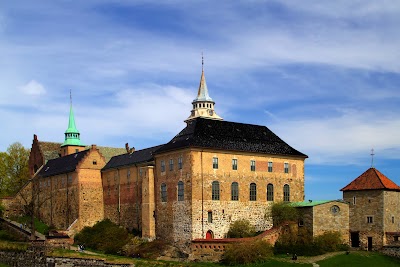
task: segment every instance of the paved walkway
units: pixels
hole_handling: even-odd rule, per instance
[[[313,267],[319,267],[319,263],[318,265],[316,262],[335,256],[340,254],[347,253],[343,251],[339,251],[337,252],[332,252],[321,255],[309,257],[299,256],[297,260],[295,261],[288,259],[284,260],[288,262],[305,263],[312,264]]]

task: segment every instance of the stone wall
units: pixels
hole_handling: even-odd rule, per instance
[[[382,253],[389,256],[393,257],[400,258],[400,247],[399,245],[397,246],[384,246],[381,250]]]
[[[79,185],[78,189],[79,211],[78,217],[79,219],[79,223],[78,228],[81,229],[86,226],[93,226],[96,222],[101,221],[104,217],[103,195],[101,174],[100,170],[105,166],[105,162],[104,158],[97,149],[92,149],[79,164],[77,170]]]
[[[156,238],[155,223],[156,225],[155,207],[154,182],[155,184],[154,170],[153,166],[148,166],[142,168],[140,173],[142,174],[142,210],[141,208],[142,214],[142,237],[150,240]]]
[[[39,214],[37,214],[38,218],[47,224],[55,227],[59,229],[66,229],[78,218],[79,202],[79,185],[78,176],[76,172],[68,174],[62,174],[43,178],[39,178],[38,183],[35,190],[36,206],[40,206]]]
[[[360,248],[364,250],[368,250],[368,238],[372,238],[372,250],[379,250],[384,244],[384,217],[385,211],[384,190],[364,190],[362,191],[347,191],[343,192],[344,201],[349,202],[350,232],[357,233],[359,234]],[[368,217],[372,217],[372,221],[368,222]]]
[[[34,252],[8,252],[0,251],[0,262],[10,266],[21,267],[51,267],[80,266],[119,267],[129,267],[135,265],[127,264],[122,264],[108,263],[103,260],[97,259],[71,258],[51,257],[47,257],[43,254]]]
[[[383,195],[384,197],[384,203],[385,207],[384,212],[384,230],[385,234],[383,243],[386,245],[398,245],[400,241],[399,242],[400,232],[400,192],[392,191],[384,191]]]
[[[313,236],[317,236],[329,231],[336,231],[340,233],[344,243],[349,244],[349,205],[346,203],[336,201],[332,201],[321,205],[314,206],[313,211],[314,216],[313,231]],[[339,207],[339,212],[333,213],[331,209],[333,205]]]
[[[193,163],[191,159],[190,149],[183,150],[167,153],[160,156],[156,155],[155,164],[155,188],[154,192],[156,207],[155,213],[156,219],[156,237],[165,240],[172,243],[187,253],[192,237],[192,176],[191,172]],[[183,182],[183,198],[178,201],[178,183]],[[166,201],[162,201],[161,196],[161,186],[166,185]],[[178,166],[179,158],[182,158],[182,167]],[[162,160],[165,165],[164,172],[161,168]],[[173,160],[173,166],[170,166],[170,160]]]

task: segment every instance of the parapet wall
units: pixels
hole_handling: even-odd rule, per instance
[[[257,240],[262,240],[272,245],[276,244],[275,243],[283,232],[292,231],[294,230],[297,231],[297,224],[293,223],[288,223],[281,226],[270,228],[272,229],[268,230],[257,236],[248,238],[236,238],[214,239],[197,239],[192,241],[191,246],[191,252],[189,260],[196,261],[206,261],[217,262],[221,260],[226,248],[234,243],[243,242],[251,242]]]
[[[384,246],[381,250],[382,253],[389,256],[393,257],[400,258],[400,246]]]

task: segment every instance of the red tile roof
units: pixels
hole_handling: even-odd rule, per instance
[[[362,174],[345,187],[340,190],[342,191],[346,191],[367,190],[391,190],[400,191],[400,187],[380,172],[374,168],[370,168]]]

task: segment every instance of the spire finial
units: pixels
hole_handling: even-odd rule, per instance
[[[70,104],[72,107],[72,91],[70,88]]]
[[[202,73],[204,69],[204,59],[203,52],[201,53],[202,55]]]
[[[371,151],[371,155],[370,153],[371,157],[371,168],[374,168],[374,157],[375,153],[374,155],[374,150],[372,147]]]

